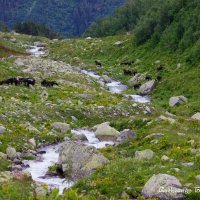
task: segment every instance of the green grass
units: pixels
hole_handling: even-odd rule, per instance
[[[119,65],[124,60],[136,61],[130,68],[142,73],[146,72],[154,77],[158,76],[156,59],[165,65],[165,70],[160,74],[164,77],[152,94],[152,103],[149,107],[155,107],[151,114],[143,114],[145,105],[132,106],[133,102],[126,99],[121,95],[114,95],[101,88],[96,81],[84,75],[72,73],[55,74],[49,77],[49,81],[61,79],[68,82],[60,84],[58,88],[44,88],[48,93],[48,98],[43,102],[40,95],[44,90],[38,82],[33,89],[22,86],[1,86],[0,95],[3,99],[0,105],[0,125],[6,126],[6,131],[0,137],[0,151],[5,153],[7,146],[12,146],[21,152],[30,147],[24,144],[31,138],[35,138],[37,143],[52,143],[60,141],[65,137],[71,137],[70,133],[60,133],[53,130],[51,124],[55,122],[64,122],[70,124],[72,128],[91,127],[102,122],[109,121],[119,131],[127,128],[131,129],[137,133],[137,138],[115,147],[110,147],[100,150],[110,161],[110,164],[97,170],[92,176],[79,181],[72,190],[68,191],[68,197],[61,197],[64,199],[69,197],[83,199],[117,199],[121,197],[121,193],[125,191],[131,196],[140,198],[140,193],[145,183],[153,174],[164,173],[176,176],[183,184],[192,183],[192,187],[200,185],[194,178],[200,173],[200,162],[199,153],[191,153],[192,149],[200,149],[199,133],[200,129],[200,122],[188,120],[191,115],[199,110],[200,91],[198,86],[199,80],[199,73],[198,66],[189,66],[185,61],[191,50],[182,54],[178,52],[171,54],[157,47],[152,51],[148,51],[150,44],[136,48],[133,44],[133,37],[126,35],[87,40],[83,39],[72,39],[55,42],[42,38],[19,35],[5,34],[3,38],[5,46],[24,51],[24,48],[20,47],[20,42],[27,44],[36,41],[46,42],[51,53],[46,58],[57,60],[62,60],[73,65],[96,71],[100,74],[106,74],[113,78],[118,79],[126,84],[131,76],[123,76],[123,69],[128,67]],[[8,199],[20,198],[29,199],[33,197],[34,186],[31,186],[32,182],[25,180],[19,182],[14,180],[0,188],[0,198],[2,193]],[[13,58],[6,58],[0,61],[0,80],[17,76],[31,76],[21,72],[21,68],[15,67]],[[136,150],[152,149],[155,153],[155,158],[149,161],[139,161],[133,158]],[[175,95],[185,95],[188,99],[188,103],[174,108],[168,106],[168,98]],[[171,124],[166,121],[159,121],[158,117],[168,111],[175,114],[176,124]],[[11,162],[4,161],[0,163],[0,171],[7,171]],[[165,133],[163,137],[159,138],[145,139],[150,133]],[[25,126],[27,122],[39,130],[40,134],[28,131]],[[84,99],[77,96],[77,94],[93,94],[93,99]],[[103,62],[103,68],[96,67],[94,62],[97,58]],[[186,168],[180,164],[184,162],[194,162],[194,166]],[[56,190],[52,193],[48,194],[47,199],[53,199],[57,194]],[[166,155],[172,160],[167,162],[161,161],[162,155]],[[18,183],[27,185],[25,191],[20,190]],[[122,47],[116,47],[115,42],[119,40],[123,42]],[[127,92],[132,94],[136,92],[131,86]],[[9,43],[12,37],[16,37],[16,43]],[[177,63],[181,63],[181,69],[176,69]],[[153,139],[158,139],[158,144],[152,143]],[[193,147],[188,141],[195,140]],[[185,133],[183,137],[177,135],[177,133]],[[174,168],[179,168],[181,172],[175,172]],[[73,121],[72,116],[76,117],[79,121]],[[194,193],[186,198],[191,199]],[[53,131],[54,135],[48,134]]]

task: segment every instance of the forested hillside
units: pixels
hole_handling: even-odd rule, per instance
[[[199,58],[199,54],[200,44],[199,40],[200,36],[200,1],[196,0],[191,1],[187,0],[167,0],[169,1],[161,0],[135,0],[131,1],[127,1],[125,5],[121,7],[111,16],[102,19],[92,24],[92,26],[86,31],[85,35],[95,36],[99,37],[123,33],[129,31],[133,31],[135,38],[135,43],[138,45],[144,44],[146,42],[151,39],[151,42],[153,46],[157,45],[159,42],[162,47],[169,49],[171,51],[179,50],[183,51],[195,44],[198,50],[195,54],[195,60]],[[189,63],[194,61],[188,60]]]
[[[89,25],[100,16],[104,16],[110,14],[115,8],[123,3],[123,0],[104,0],[106,1],[96,0],[61,0],[57,1],[53,0],[45,0],[41,1],[37,0],[28,0],[30,1],[22,0],[15,0],[17,1],[9,0],[0,0],[0,19],[6,23],[12,28],[16,22],[33,21],[37,23],[44,24],[57,32],[59,32],[69,36],[74,35],[78,35],[82,34]]]

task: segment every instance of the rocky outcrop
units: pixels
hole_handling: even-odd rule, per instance
[[[55,129],[60,131],[61,133],[65,133],[71,130],[70,125],[65,123],[57,122],[56,122],[52,124],[52,127]]]
[[[70,141],[66,141],[62,146],[60,150],[58,163],[57,164],[59,170],[63,171],[64,175],[67,177],[71,178],[72,180],[76,180],[91,175],[95,170],[97,168],[107,164],[109,162],[107,158],[106,158],[99,152],[98,152],[96,148],[91,146],[87,146],[79,142]]]
[[[183,198],[183,192],[181,192],[182,185],[176,177],[166,174],[159,174],[157,175],[153,175],[145,185],[142,191],[142,193],[143,197],[148,198],[156,198],[164,200],[170,200],[168,199],[178,200],[182,200]]]
[[[154,152],[152,150],[148,149],[145,150],[140,151],[136,151],[135,154],[135,158],[139,159],[140,160],[145,159],[149,160],[153,158],[154,156]]]
[[[107,124],[109,123],[103,123],[101,124],[96,126],[95,136],[101,141],[115,141],[118,137],[121,134],[118,131],[109,125]]]
[[[186,97],[182,96],[174,96],[176,97],[171,97],[169,101],[169,105],[172,107],[183,104],[187,103],[187,101],[188,101]]]
[[[139,94],[143,96],[146,95],[150,94],[155,87],[156,83],[156,80],[153,80],[149,81],[144,84],[139,88],[138,93]]]

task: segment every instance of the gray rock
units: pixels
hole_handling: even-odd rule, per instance
[[[125,141],[128,140],[132,139],[132,138],[136,137],[136,132],[135,134],[132,130],[128,129],[124,129],[124,130],[120,132],[120,134],[117,139],[116,141],[120,143]]]
[[[150,94],[155,87],[156,83],[156,80],[151,80],[149,81],[144,84],[139,88],[138,93],[141,95],[146,95]]]
[[[112,81],[112,79],[106,75],[102,75],[103,82],[107,83],[111,83]]]
[[[65,123],[57,122],[56,122],[52,124],[52,127],[55,129],[60,131],[61,133],[65,133],[71,130],[70,125]]]
[[[99,153],[95,147],[85,145],[79,142],[70,141],[66,141],[62,146],[60,150],[58,163],[57,164],[58,168],[60,168],[64,173],[66,177],[69,177],[75,180],[88,176],[92,174],[96,168],[100,167],[108,163],[109,162],[107,158],[105,158],[100,152]]]
[[[176,120],[172,118],[163,116],[162,114],[159,118],[161,120],[168,121],[172,124],[175,124],[176,122]]]
[[[190,162],[186,163],[182,163],[182,166],[187,167],[195,166],[194,165],[194,163],[193,162]]]
[[[192,116],[192,119],[200,121],[200,112],[198,112]]]
[[[172,107],[177,106],[175,105],[180,105],[188,102],[187,98],[183,96],[174,96],[176,97],[171,97],[169,101],[169,105]]]
[[[153,175],[148,181],[145,185],[142,191],[142,196],[146,198],[156,198],[164,200],[168,200],[170,199],[177,200],[181,200],[185,198],[183,198],[183,194],[181,191],[182,186],[178,179],[176,177],[166,174],[159,174],[157,175]],[[174,192],[169,192],[172,190]]]
[[[169,159],[169,157],[165,155],[164,154],[161,158],[162,161],[168,161]]]
[[[34,138],[30,138],[32,139],[29,139],[28,143],[29,141],[29,144],[33,147],[31,148],[36,148],[36,142]]]
[[[194,178],[198,181],[200,181],[200,175],[198,175]]]
[[[0,96],[0,103],[3,102],[3,97]]]
[[[6,150],[7,157],[12,160],[13,160],[17,157],[17,153],[15,149],[16,148],[8,147]]]
[[[0,127],[0,134],[4,133],[5,131],[5,127],[1,126]]]
[[[140,83],[145,80],[146,74],[141,74],[139,73],[137,74],[128,81],[128,85],[131,86],[133,86]]]
[[[11,167],[11,171],[22,171],[22,169],[21,165],[14,165]]]
[[[140,159],[138,160],[144,159],[148,159],[149,160],[153,158],[154,156],[154,152],[152,150],[148,149],[140,151],[136,151],[135,154],[135,158]]]
[[[103,124],[98,125],[96,130],[95,132],[95,136],[101,141],[115,141],[120,134],[117,130],[110,126],[106,123],[101,123]]]

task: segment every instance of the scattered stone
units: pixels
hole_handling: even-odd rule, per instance
[[[164,154],[161,158],[162,161],[168,161],[169,159],[169,157],[165,155]]]
[[[129,86],[133,86],[141,83],[141,82],[145,80],[146,74],[141,74],[139,73],[137,74],[128,81],[128,84]]]
[[[138,93],[143,96],[146,95],[150,94],[155,87],[156,83],[156,80],[151,80],[149,81],[144,84],[139,88]]]
[[[118,47],[122,46],[123,42],[121,41],[117,41],[116,43],[115,41],[115,46],[119,46]]]
[[[194,178],[198,181],[200,181],[200,175],[198,175]]]
[[[5,127],[1,126],[0,127],[0,134],[4,133],[5,131]]]
[[[168,121],[172,124],[175,124],[176,122],[176,120],[172,118],[163,116],[162,114],[159,118],[161,120]]]
[[[16,148],[8,147],[6,150],[7,157],[12,160],[13,160],[17,157],[17,153],[15,149]]]
[[[70,141],[66,141],[62,146],[60,150],[58,164],[58,168],[62,170],[65,176],[72,178],[72,180],[76,180],[90,175],[93,173],[96,168],[107,164],[109,162],[107,158],[105,158],[100,152],[99,153],[95,147],[85,145],[79,142]]]
[[[0,96],[0,103],[3,102],[3,97]]]
[[[13,160],[13,163],[17,165],[23,164],[22,163],[22,161],[20,159],[16,158]]]
[[[187,167],[195,166],[194,165],[194,163],[193,162],[190,162],[186,163],[182,163],[182,166]]]
[[[95,132],[95,136],[101,141],[115,141],[120,134],[117,130],[110,126],[106,123],[101,123],[103,124],[98,125],[96,130]]]
[[[174,96],[176,97],[171,97],[169,101],[169,105],[172,107],[179,105],[184,104],[188,102],[187,98],[183,96]]]
[[[168,200],[171,199],[176,200],[180,200],[184,199],[183,194],[182,190],[181,192],[182,187],[181,183],[179,181],[176,177],[166,174],[159,174],[157,175],[153,175],[145,185],[142,191],[142,196],[146,198],[156,198],[164,200]],[[172,190],[173,190],[173,192],[169,192]]]
[[[153,133],[149,135],[144,138],[146,139],[154,137],[158,138],[164,136],[164,134],[162,133]]]
[[[135,157],[140,160],[143,159],[148,159],[149,160],[153,158],[154,156],[154,152],[152,150],[148,149],[145,150],[140,151],[136,151],[135,153]]]
[[[40,132],[37,128],[33,127],[30,123],[28,123],[26,129],[30,132],[36,134],[40,134]]]
[[[28,142],[32,145],[31,146],[34,148],[32,149],[36,148],[36,142],[34,138],[31,139],[30,138]]]
[[[181,170],[178,168],[172,168],[175,172],[179,172]]]
[[[135,137],[136,137],[136,133],[129,129],[123,129],[125,130],[121,131],[119,136],[116,141],[119,143],[121,143],[125,141],[127,141]]]
[[[71,116],[72,120],[74,121],[78,121],[78,120],[75,116]]]
[[[200,121],[200,112],[197,113],[192,116],[192,119]]]
[[[52,127],[55,129],[60,131],[61,133],[65,133],[71,130],[70,125],[65,123],[57,122],[56,122],[52,124]]]

